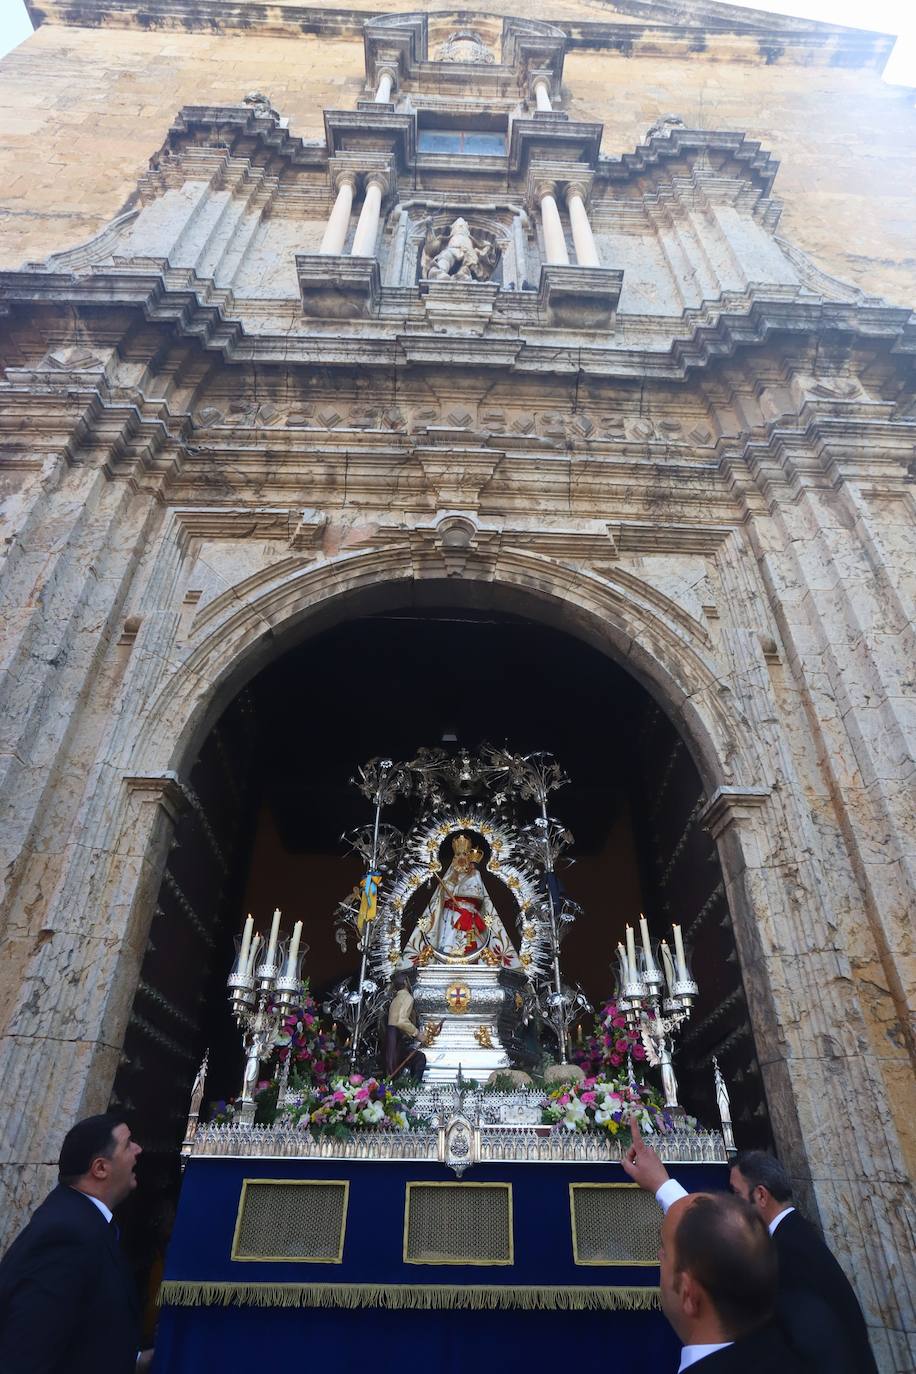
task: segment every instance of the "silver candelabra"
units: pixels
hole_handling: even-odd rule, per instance
[[[309,947],[300,944],[302,924],[297,921],[290,941],[279,940],[279,910],[274,915],[270,937],[266,944],[261,936],[253,934],[251,916],[247,918],[242,935],[236,939],[236,957],[227,984],[230,1007],[241,1032],[246,1059],[238,1105],[240,1121],[245,1125],[253,1124],[256,1108],[254,1093],[260,1064],[271,1056],[283,1021],[293,1008],[300,1005],[304,992],[301,974],[302,961]]]
[[[676,961],[666,941],[661,941],[654,951],[650,944],[645,919],[641,918],[642,948],[636,950],[632,929],[627,926],[627,946],[618,945],[619,976],[617,1001],[630,1029],[639,1033],[650,1067],[660,1067],[665,1108],[679,1108],[677,1082],[673,1066],[673,1046],[675,1034],[689,1017],[698,993],[698,986],[691,976],[687,966],[679,926],[674,927]]]

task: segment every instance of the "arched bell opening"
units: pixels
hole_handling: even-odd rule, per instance
[[[357,766],[374,754],[409,759],[421,745],[476,748],[486,741],[522,752],[546,749],[560,760],[571,782],[553,795],[552,811],[574,833],[573,864],[561,874],[566,891],[585,911],[563,944],[564,972],[597,1006],[614,991],[613,953],[625,927],[645,911],[654,935],[667,934],[674,920],[683,925],[701,995],[681,1037],[676,1062],[682,1103],[710,1126],[717,1122],[711,1061],[715,1053],[731,1089],[736,1135],[742,1147],[768,1143],[771,1133],[716,846],[699,821],[708,794],[686,741],[645,686],[594,642],[518,612],[446,600],[447,583],[433,600],[364,599],[365,612],[332,623],[308,622],[312,632],[262,666],[207,725],[193,763],[180,774],[190,783],[161,885],[114,1092],[147,1148],[145,1186],[136,1196],[135,1236],[138,1259],[148,1263],[167,1227],[191,1082],[205,1046],[210,1048],[209,1100],[231,1096],[239,1089],[242,1061],[239,1034],[228,1012],[225,989],[235,935],[249,910],[263,929],[278,905],[286,926],[303,919],[307,974],[317,997],[355,969],[355,951],[342,952],[334,938],[333,909],[361,877],[359,862],[340,844],[340,834],[370,819],[367,803],[349,782]],[[401,827],[410,823],[410,808],[401,804],[388,818]]]

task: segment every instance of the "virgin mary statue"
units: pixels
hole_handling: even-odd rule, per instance
[[[436,878],[436,888],[404,950],[402,964],[423,965],[436,954],[441,959],[473,963],[479,960],[489,965],[510,968],[519,968],[519,960],[487,892],[477,866],[483,857],[482,852],[474,847],[469,836],[459,833],[452,840],[452,860],[444,876]]]

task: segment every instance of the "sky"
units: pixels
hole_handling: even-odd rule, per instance
[[[763,0],[731,0],[742,8],[755,8],[900,35],[885,72],[885,79],[894,83],[916,86],[916,0],[772,0],[771,4]],[[22,0],[0,0],[0,57],[28,37],[31,26]],[[480,0],[480,8],[486,10],[486,0]]]

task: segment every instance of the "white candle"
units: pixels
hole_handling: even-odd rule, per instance
[[[660,944],[661,955],[662,959],[669,997],[673,997],[674,970],[673,962],[667,941],[662,940]]]
[[[275,909],[272,922],[265,963],[272,966],[275,962],[281,915],[280,909]]]
[[[240,976],[245,976],[248,960],[253,929],[253,920],[250,912],[246,918],[243,927],[242,939],[238,958],[237,969]]]
[[[628,962],[626,951],[622,943],[618,941],[617,948],[617,953],[619,968],[620,991],[622,994],[624,986],[629,980]]]
[[[251,942],[247,967],[244,971],[246,977],[252,977],[256,966],[258,952],[263,942],[263,937],[259,934],[255,934]]]
[[[633,982],[637,981],[637,970],[635,952],[635,938],[633,928],[628,924],[626,927],[626,940],[628,971],[628,979]]]
[[[672,927],[675,945],[677,964],[677,975],[679,980],[687,980],[689,976],[686,964],[681,926],[675,923]]]
[[[296,973],[296,965],[302,930],[302,920],[295,922],[289,950],[286,972],[286,977],[289,979],[294,978]]]
[[[654,962],[647,923],[644,915],[640,912],[640,924],[642,943],[645,955],[647,969],[652,969],[654,966]]]

